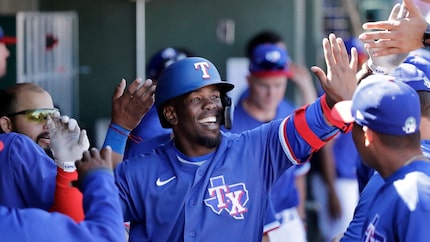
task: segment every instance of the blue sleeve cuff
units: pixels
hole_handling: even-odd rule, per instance
[[[114,152],[121,154],[123,154],[124,153],[127,140],[130,133],[130,130],[128,130],[120,126],[113,123],[112,122],[109,126],[103,146],[103,148],[107,146],[110,146]]]

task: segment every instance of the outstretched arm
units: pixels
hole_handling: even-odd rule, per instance
[[[392,18],[386,21],[368,22],[363,25],[363,29],[368,30],[374,30],[374,31],[362,33],[359,37],[364,42],[366,48],[374,50],[373,55],[376,56],[382,56],[392,54],[397,54],[406,53],[419,48],[423,47],[423,35],[427,27],[427,23],[419,9],[413,2],[413,0],[403,0],[404,3],[409,13],[405,18],[398,19]],[[400,4],[396,4],[393,8],[392,13],[401,9]]]
[[[114,167],[122,160],[127,139],[137,139],[140,137],[130,137],[130,131],[136,127],[144,116],[152,106],[154,101],[155,84],[154,86],[152,80],[148,79],[144,82],[140,79],[136,79],[126,90],[126,82],[123,78],[116,88],[112,98],[112,112],[111,123],[108,130],[103,147],[108,145],[112,147],[112,159]]]

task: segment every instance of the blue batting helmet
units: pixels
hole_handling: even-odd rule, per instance
[[[212,85],[216,85],[220,87],[221,93],[225,97],[225,93],[233,89],[234,85],[222,80],[218,71],[214,64],[208,60],[200,57],[187,57],[189,58],[182,59],[172,64],[165,69],[160,76],[155,93],[155,104],[162,126],[166,128],[170,126],[164,118],[163,111],[164,105],[170,100],[174,98],[191,92],[206,86]]]

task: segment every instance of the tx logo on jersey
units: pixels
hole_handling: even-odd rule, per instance
[[[226,185],[224,180],[224,176],[219,176],[210,178],[211,187],[208,188],[208,191],[210,198],[204,200],[205,204],[212,209],[212,211],[219,215],[223,210],[227,211],[230,215],[236,219],[242,219],[244,218],[243,214],[248,211],[245,207],[249,199],[248,192],[246,189],[245,184],[241,183],[238,183],[230,185]]]
[[[378,223],[379,219],[379,215],[377,214],[376,214],[373,220],[368,226],[365,232],[364,242],[384,242],[386,241],[385,237],[381,234],[377,232],[376,227],[376,226]]]

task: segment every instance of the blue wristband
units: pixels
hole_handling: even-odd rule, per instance
[[[111,123],[109,126],[103,146],[103,148],[107,146],[110,146],[114,152],[118,153],[123,155],[124,153],[127,140],[130,133],[130,130],[128,130],[118,125]]]

